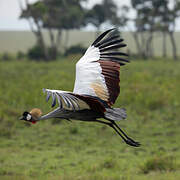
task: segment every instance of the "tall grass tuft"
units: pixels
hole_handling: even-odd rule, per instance
[[[173,156],[169,155],[158,155],[160,156],[155,156],[151,158],[146,161],[145,162],[140,168],[140,171],[145,174],[146,174],[152,171],[172,171],[177,169],[177,164],[176,166],[175,158]]]

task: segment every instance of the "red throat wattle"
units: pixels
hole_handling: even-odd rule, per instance
[[[37,122],[35,121],[31,121],[32,124],[35,124]]]

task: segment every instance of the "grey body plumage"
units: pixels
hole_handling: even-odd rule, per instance
[[[43,116],[39,117],[38,121],[39,120],[43,120],[51,118],[58,118],[63,119],[74,120],[89,121],[96,120],[99,118],[103,118],[107,120],[118,121],[125,119],[126,119],[126,114],[125,109],[121,108],[106,108],[106,112],[103,114],[104,113],[99,113],[92,110],[84,110],[74,111],[70,110],[62,109],[58,107],[59,108],[57,108],[49,113]]]
[[[39,120],[43,120],[51,118],[56,118],[72,120],[90,121],[94,120],[98,118],[101,118],[101,115],[98,113],[91,110],[83,110],[75,111],[63,109],[60,109],[59,107],[57,108],[53,111],[43,116],[39,117],[38,121]]]

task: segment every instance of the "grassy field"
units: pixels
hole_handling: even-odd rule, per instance
[[[119,122],[119,125],[126,131],[128,135],[136,140],[141,142],[142,146],[138,148],[131,147],[122,142],[119,136],[109,128],[99,124],[78,122],[70,122],[58,120],[49,120],[33,125],[17,120],[23,111],[38,107],[45,113],[51,110],[50,103],[45,103],[45,96],[42,92],[42,88],[49,88],[69,90],[73,90],[75,67],[74,69],[75,61],[64,60],[48,63],[41,62],[37,63],[28,61],[0,62],[0,180],[29,180],[33,179],[44,180],[48,179],[55,180],[144,180],[175,180],[180,179],[180,118],[180,63],[169,60],[134,61],[121,69],[121,93],[114,107],[126,107],[128,115],[127,120]]]

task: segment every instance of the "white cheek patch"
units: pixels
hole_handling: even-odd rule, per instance
[[[31,115],[29,113],[26,118],[28,121],[31,119]]]

